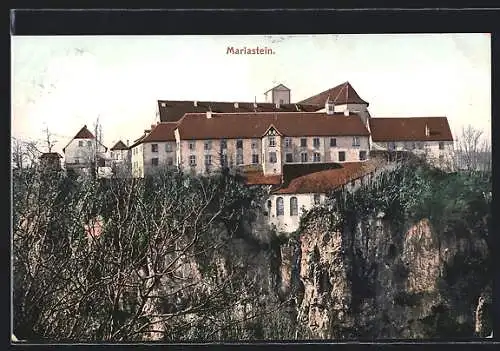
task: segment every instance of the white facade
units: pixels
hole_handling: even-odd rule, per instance
[[[94,139],[85,139],[77,138],[79,139],[74,139],[64,148],[65,164],[66,168],[71,168],[88,167],[95,160],[96,140]],[[104,158],[108,158],[107,149],[106,147],[99,143],[97,143],[97,155]]]
[[[284,85],[280,84],[272,89],[265,93],[264,94],[265,98],[265,102],[269,103],[280,104],[280,105],[285,104],[290,104],[291,98],[291,96],[290,89],[286,88]]]
[[[327,196],[324,194],[278,194],[270,196],[266,205],[267,209],[268,219],[270,225],[275,227],[278,232],[285,233],[289,233],[293,232],[299,228],[300,220],[301,216],[307,211],[318,205],[323,204]],[[279,206],[282,201],[283,207]]]
[[[391,151],[410,151],[415,154],[424,156],[429,163],[438,167],[446,169],[452,167],[453,163],[453,141],[395,141],[393,142],[374,142],[374,147],[377,149],[381,149]]]

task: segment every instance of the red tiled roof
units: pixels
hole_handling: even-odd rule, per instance
[[[171,141],[175,141],[174,131],[179,123],[176,122],[159,122],[143,140],[142,138],[142,142],[156,142]]]
[[[348,81],[343,83],[299,102],[301,104],[306,104],[319,105],[323,108],[328,98],[332,101],[337,105],[348,104],[364,104],[369,105],[367,102],[360,98],[360,97]]]
[[[117,150],[127,150],[128,148],[121,140],[117,142],[110,150],[114,151]]]
[[[75,136],[73,139],[93,139],[96,137],[88,130],[86,125],[85,124]]]
[[[196,101],[197,106],[194,106],[194,101],[158,100],[158,109],[160,116],[160,121],[165,122],[169,121],[170,122],[178,121],[185,113],[200,113],[210,111],[217,113],[260,112],[314,112],[324,108],[324,104],[321,106],[305,104],[282,104],[278,109],[274,103],[256,103],[257,107],[255,107],[253,102],[238,102],[238,107],[235,107],[235,102]]]
[[[378,162],[370,160],[362,162],[353,162],[338,164],[332,164],[332,169],[324,170],[303,175],[293,179],[282,188],[275,191],[275,194],[288,194],[311,193],[326,193],[372,172],[376,170]],[[304,165],[296,165],[300,167]],[[341,167],[337,168],[339,164]]]
[[[207,118],[205,113],[201,114],[186,114],[179,122],[179,130],[181,139],[214,139],[225,138],[229,139],[244,138],[261,138],[272,124],[282,136],[366,136],[370,134],[357,114],[346,116],[342,113],[331,115],[323,113],[290,112],[292,113],[244,113],[212,114],[212,118]]]
[[[247,185],[277,185],[281,184],[281,176],[279,175],[264,175],[262,171],[252,171],[248,172],[244,172],[243,176]]]
[[[376,142],[401,141],[453,141],[453,137],[446,117],[409,117],[407,118],[371,118],[369,122],[373,141]],[[429,135],[426,137],[426,125],[429,130]]]

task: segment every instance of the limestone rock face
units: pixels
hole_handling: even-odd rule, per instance
[[[297,307],[297,334],[304,338],[412,338],[488,336],[491,332],[490,312],[491,292],[487,287],[491,277],[481,275],[488,260],[487,244],[477,233],[446,229],[439,234],[428,219],[409,224],[397,225],[388,219],[383,219],[383,214],[377,218],[357,222],[340,231],[321,218],[311,222],[301,232],[298,245],[300,258],[297,264],[297,274],[303,289],[303,297]],[[289,282],[293,275],[285,272],[291,265],[287,263],[282,269],[281,275]]]

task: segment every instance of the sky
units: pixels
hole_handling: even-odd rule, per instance
[[[280,83],[291,89],[291,101],[297,102],[349,80],[362,99],[370,103],[369,110],[372,117],[447,116],[455,138],[459,135],[462,127],[470,124],[483,130],[486,138],[491,138],[491,50],[490,35],[482,33],[461,34],[400,34],[224,36],[11,36],[11,125],[13,137],[38,142],[39,149],[45,152],[44,129],[48,128],[56,141],[53,151],[60,152],[84,124],[91,129],[98,117],[102,127],[104,144],[110,147],[118,140],[136,140],[156,119],[157,100],[237,101],[241,102],[264,101],[264,92]],[[252,47],[272,48],[273,55],[227,55],[227,47]]]

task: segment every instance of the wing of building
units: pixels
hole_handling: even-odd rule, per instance
[[[265,185],[270,187],[270,197],[267,204],[268,221],[281,231],[290,232],[297,229],[301,212],[323,202],[329,192],[342,187],[351,191],[369,179],[382,167],[376,155],[397,152],[425,155],[439,166],[444,166],[448,162],[453,146],[453,137],[446,117],[408,117],[390,118],[372,117],[368,109],[369,103],[359,95],[348,81],[295,103],[291,103],[291,90],[282,83],[264,93],[264,102],[234,102],[158,100],[158,123],[151,126],[129,146],[120,141],[111,148],[112,160],[130,160],[129,176],[143,177],[169,167],[197,174],[216,172],[222,168],[236,169],[242,175],[248,185]],[[72,142],[79,143],[93,140],[93,135],[84,126]]]

